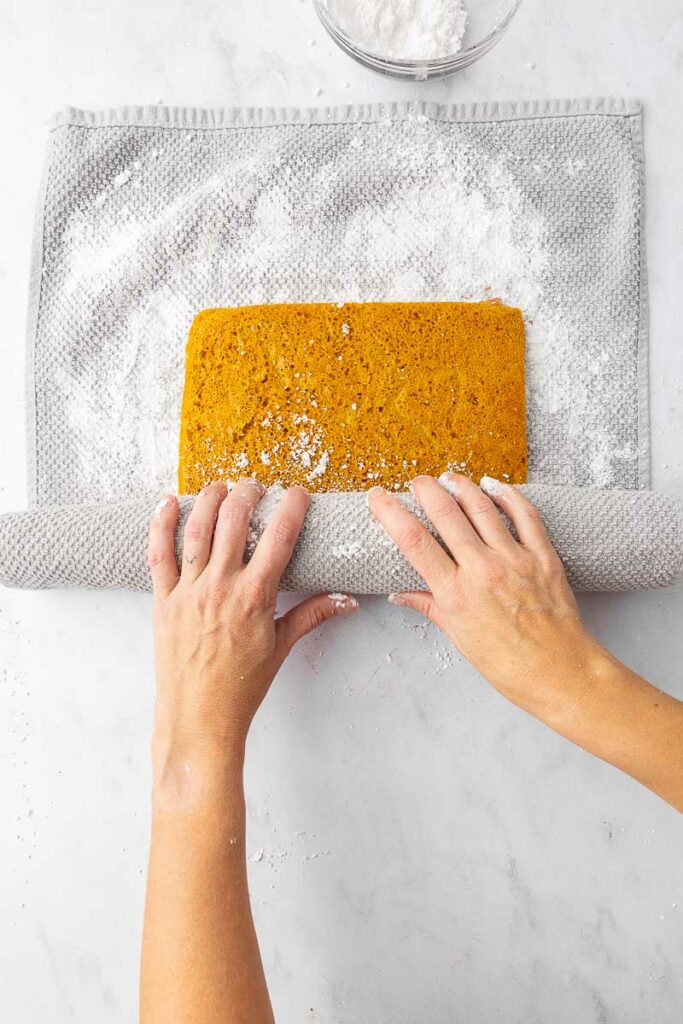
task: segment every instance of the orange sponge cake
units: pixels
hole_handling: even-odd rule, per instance
[[[479,480],[484,474],[518,483],[525,481],[527,460],[525,415],[524,328],[521,311],[496,303],[401,303],[271,305],[204,310],[194,319],[188,339],[180,437],[179,486],[181,493],[194,493],[211,480],[255,474],[264,484],[303,485],[313,491],[366,489],[377,484],[398,490],[417,474],[437,475],[449,468],[464,472]]]

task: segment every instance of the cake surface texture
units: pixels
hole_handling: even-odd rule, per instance
[[[194,320],[188,338],[180,433],[179,492],[195,493],[212,480],[233,480],[242,475],[255,475],[263,484],[302,485],[311,491],[364,490],[376,485],[399,491],[419,474],[437,475],[448,469],[468,474],[478,481],[484,474],[518,484],[526,480],[525,345],[524,325],[521,311],[492,301],[479,303],[374,303],[265,305],[203,310]]]

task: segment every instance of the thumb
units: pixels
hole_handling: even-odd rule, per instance
[[[317,595],[307,599],[287,612],[276,621],[278,643],[284,659],[295,643],[333,617],[350,614],[358,610],[359,604],[355,597],[339,593]]]
[[[429,591],[416,591],[410,592],[393,593],[388,596],[388,601],[395,605],[409,607],[421,614],[435,623],[435,616],[436,608],[433,596]]]

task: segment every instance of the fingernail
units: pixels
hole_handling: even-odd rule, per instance
[[[203,496],[209,493],[214,486],[218,487],[223,488],[227,491],[228,488],[226,483],[222,481],[212,481],[203,487],[199,492],[199,496]]]
[[[509,485],[489,476],[483,476],[480,481],[480,489],[489,496],[494,497],[499,497],[505,494],[505,490]]]
[[[375,485],[366,492],[366,499],[369,506],[371,497],[375,496],[376,497],[380,495],[380,494],[385,495],[387,494],[386,490],[381,486]]]
[[[327,595],[335,608],[335,612],[350,612],[358,609],[359,603],[356,598],[351,595],[340,593],[331,593]]]
[[[460,490],[456,481],[455,475],[451,472],[448,471],[441,474],[438,479],[438,483],[450,494],[457,499],[460,495]]]
[[[246,477],[244,482],[257,489],[262,496],[266,492],[266,487],[258,480],[254,477]]]
[[[387,598],[388,602],[394,605],[401,606],[405,605],[405,601],[403,595],[399,593],[390,593]]]

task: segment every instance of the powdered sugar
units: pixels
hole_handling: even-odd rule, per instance
[[[128,168],[124,168],[121,172],[114,177],[113,182],[115,188],[121,187],[129,182],[131,178],[132,174],[131,170]]]
[[[393,59],[424,60],[452,55],[460,50],[466,26],[467,16],[462,0],[392,0],[391,4],[383,0],[326,0],[327,9],[343,30],[355,41],[371,52]]]
[[[499,497],[504,494],[506,485],[500,481],[488,476],[483,476],[480,482],[480,487],[486,494],[492,497]]]
[[[326,450],[321,456],[319,460],[312,470],[308,475],[308,478],[311,482],[317,478],[323,476],[327,469],[329,462],[329,454]]]
[[[170,495],[165,495],[159,502],[155,508],[153,513],[153,517],[158,520],[161,516],[162,512],[171,506],[173,499]]]
[[[328,594],[328,597],[337,611],[349,611],[358,608],[358,601],[353,596],[337,592]]]
[[[300,265],[314,244],[313,224],[303,230],[290,194],[277,182],[256,196],[255,183],[267,173],[262,152],[251,165],[247,162],[208,179],[202,189],[170,203],[152,225],[143,222],[129,203],[113,211],[115,192],[108,192],[105,212],[94,217],[89,211],[75,211],[67,227],[70,255],[66,288],[92,295],[94,303],[123,260],[131,287],[140,294],[127,313],[127,343],[123,358],[95,380],[95,388],[78,391],[68,409],[73,429],[89,441],[88,476],[93,471],[105,496],[113,497],[126,477],[137,491],[151,484],[172,488],[175,476],[184,337],[195,311],[203,306],[225,304],[231,294],[223,290],[226,272],[216,260],[211,230],[197,237],[191,259],[177,255],[174,241],[177,224],[187,224],[201,204],[213,209],[221,196],[241,208],[255,200],[249,230],[241,233],[230,258],[240,264],[229,278],[248,284],[238,300],[246,303],[302,298],[301,287],[287,293],[276,288],[284,264]],[[542,220],[529,208],[501,159],[493,162],[472,179],[473,149],[463,144],[455,155],[425,117],[417,117],[411,130],[383,156],[387,166],[376,174],[401,174],[402,188],[347,215],[337,245],[319,255],[305,298],[322,300],[321,288],[343,293],[347,300],[452,298],[477,300],[495,295],[534,312],[545,262]],[[282,441],[273,422],[273,442],[286,444],[287,458],[309,470],[309,481],[324,477],[331,456],[325,445],[324,424],[316,421],[314,408],[299,420],[296,431]],[[165,254],[164,282],[150,288],[148,241]],[[216,476],[258,472],[238,450],[228,464],[217,465]],[[139,177],[165,169],[164,151],[152,160],[142,161]],[[349,127],[347,145],[363,144],[367,125]],[[327,189],[335,173],[326,165],[310,187]],[[426,184],[420,169],[432,163],[442,170]],[[416,254],[429,254],[428,268],[439,268],[437,279]],[[270,163],[280,167],[284,160],[271,150]],[[171,337],[178,338],[175,348],[155,341]],[[265,449],[259,460],[268,466],[273,453]],[[105,465],[117,466],[111,478]],[[270,284],[263,273],[271,267]],[[105,420],[96,413],[106,409]]]
[[[634,486],[637,478],[633,352],[636,316],[627,300],[632,279],[624,268],[612,273],[616,256],[634,243],[633,179],[608,177],[595,163],[609,119],[582,138],[573,129],[585,119],[529,119],[523,134],[521,123],[449,123],[439,111],[396,115],[389,106],[381,119],[209,131],[109,126],[101,143],[96,133],[64,128],[55,135],[55,160],[72,159],[82,178],[47,216],[40,325],[58,325],[58,340],[39,338],[36,361],[37,434],[41,439],[56,438],[38,466],[38,499],[59,502],[118,499],[140,491],[175,490],[185,340],[194,314],[203,307],[287,301],[479,300],[493,296],[523,309],[527,328],[528,420],[531,476],[552,480]],[[293,434],[286,456],[317,473],[326,469],[325,417],[310,408],[310,421]],[[594,276],[576,275],[587,234],[597,263]],[[230,474],[254,473],[237,441],[229,457]],[[569,253],[566,240],[577,208],[583,228]],[[606,203],[620,213],[606,220],[594,214]],[[132,173],[124,188],[113,182],[125,170]],[[461,468],[462,454],[455,452],[451,469]],[[571,167],[564,139],[572,135]]]
[[[444,473],[440,476],[438,481],[440,485],[454,497],[459,497],[459,490],[455,480],[450,473]]]

